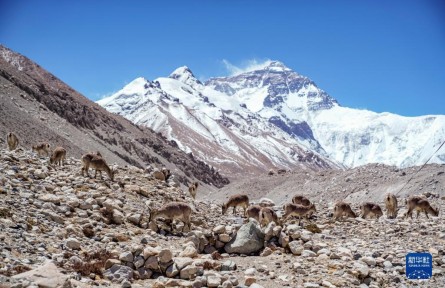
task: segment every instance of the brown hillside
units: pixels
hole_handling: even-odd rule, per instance
[[[175,143],[169,142],[162,136],[149,129],[137,126],[117,115],[111,114],[73,89],[31,60],[0,45],[0,133],[1,137],[0,142],[4,146],[6,133],[13,131],[19,136],[21,148],[30,149],[36,142],[46,140],[50,142],[52,147],[59,145],[63,146],[67,149],[69,156],[78,157],[88,151],[100,151],[111,163],[128,164],[143,167],[152,164],[159,167],[166,166],[174,172],[184,184],[188,182],[187,178],[196,178],[206,184],[221,187],[229,182],[227,178],[222,177],[219,173],[203,162],[179,150]]]

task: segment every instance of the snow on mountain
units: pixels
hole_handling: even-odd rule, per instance
[[[194,77],[192,72],[186,67],[180,67],[167,78],[159,78],[151,82],[143,78],[137,78],[115,94],[97,102],[111,112],[119,114],[137,124],[147,126],[163,134],[169,139],[175,141],[182,150],[189,152],[210,164],[226,172],[263,172],[273,167],[287,168],[306,167],[312,168],[329,167],[338,167],[339,165],[328,159],[323,151],[319,152],[311,151],[311,143],[303,138],[294,137],[283,131],[266,119],[251,111],[240,101],[225,94],[206,86]]]
[[[121,115],[135,123],[146,126],[165,135],[168,139],[176,141],[180,148],[226,172],[264,171],[274,167],[283,167],[291,169],[298,167],[354,167],[371,163],[381,163],[403,167],[423,164],[445,138],[445,116],[405,117],[388,113],[380,113],[343,107],[310,79],[295,72],[279,61],[270,61],[254,70],[228,77],[212,78],[202,84],[186,66],[178,68],[168,77],[149,81],[143,78],[138,78],[113,95],[97,102],[108,110]],[[445,163],[445,152],[443,148],[430,162]]]

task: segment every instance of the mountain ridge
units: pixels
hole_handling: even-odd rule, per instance
[[[242,160],[253,159],[259,155],[268,161],[261,161],[259,169],[253,169],[258,163],[247,164],[242,167],[257,171],[265,171],[274,167],[290,169],[302,168],[309,169],[355,167],[372,163],[379,163],[404,167],[420,165],[431,155],[438,142],[445,139],[445,116],[441,115],[432,116],[406,117],[389,113],[376,113],[371,111],[354,109],[341,106],[338,101],[316,85],[314,81],[294,71],[278,61],[268,61],[264,66],[236,75],[211,78],[204,82],[199,81],[187,66],[180,67],[171,73],[169,77],[162,77],[152,80],[157,89],[151,92],[140,89],[131,96],[125,93],[125,88],[117,92],[112,96],[97,102],[110,111],[117,113],[136,123],[150,127],[177,142],[181,149],[188,152],[201,150],[200,145],[193,144],[178,132],[174,127],[183,127],[208,139],[217,146],[218,150],[198,153],[199,158],[208,161],[219,168],[224,169],[210,154],[224,155],[236,141],[218,130],[224,127],[235,133],[238,139],[243,139],[242,143],[248,143],[253,150]],[[285,141],[274,151],[266,151],[268,147],[274,147],[276,140],[268,139],[267,132],[271,132],[274,136]],[[441,151],[432,159],[432,163],[445,163],[445,152]],[[318,164],[301,161],[306,158],[305,153],[318,157]],[[200,119],[203,127],[195,129],[188,119]],[[423,126],[425,130],[421,141],[415,140]],[[229,160],[234,163],[242,158],[231,155]],[[212,119],[214,123],[205,122],[203,118]],[[265,140],[260,144],[251,138]],[[120,104],[111,102],[113,96]],[[150,110],[139,109],[148,105]],[[290,147],[294,147],[293,151],[285,151]],[[172,121],[178,122],[171,126]],[[181,113],[179,106],[183,106]]]

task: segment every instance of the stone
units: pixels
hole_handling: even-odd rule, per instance
[[[165,272],[165,275],[170,278],[176,277],[179,273],[179,271],[180,271],[175,263],[174,263],[168,267]]]
[[[221,278],[217,276],[208,276],[207,279],[207,287],[218,287],[221,283]]]
[[[156,256],[161,252],[161,248],[158,246],[154,247],[149,246],[145,247],[143,251],[143,255],[144,259],[147,259],[152,256]]]
[[[153,274],[153,272],[149,269],[147,269],[143,267],[142,267],[138,269],[137,270],[138,274],[139,272],[139,277],[141,280],[150,279]]]
[[[271,207],[275,206],[275,202],[272,200],[268,198],[266,198],[264,197],[260,199],[258,205],[260,205],[262,207]]]
[[[60,287],[71,287],[69,280],[70,276],[62,273],[52,261],[47,261],[40,266],[32,270],[16,275],[12,276],[13,279],[22,280],[27,280],[32,282],[36,285],[35,287],[57,288]]]
[[[264,234],[261,230],[259,226],[253,222],[249,222],[241,226],[235,236],[223,247],[227,253],[231,253],[248,254],[253,253],[258,251],[264,247]]]
[[[144,266],[145,262],[145,258],[144,260],[143,256],[137,256],[134,260],[134,264],[136,268],[140,268],[140,267]]]
[[[225,281],[221,284],[222,288],[233,288],[233,283],[232,285],[231,281],[227,280]]]
[[[138,213],[133,213],[135,214],[129,214],[131,215],[127,216],[127,221],[137,226],[139,225],[142,219],[142,214]]]
[[[104,265],[104,269],[106,270],[110,268],[114,265],[116,264],[119,265],[121,264],[121,261],[117,259],[107,259]]]
[[[123,280],[127,280],[129,281],[133,279],[133,269],[127,266],[114,264],[110,269],[105,270],[104,275],[107,278],[114,281],[118,282],[122,282]]]
[[[320,285],[316,283],[309,282],[305,282],[303,285],[303,287],[308,288],[315,288],[320,287]]]
[[[228,260],[223,263],[222,263],[221,267],[221,271],[233,271],[237,269],[237,266],[235,262],[231,260]]]
[[[144,267],[148,269],[155,270],[153,271],[158,271],[159,269],[159,265],[157,256],[150,256],[145,262]]]
[[[127,252],[122,252],[119,256],[119,260],[126,262],[133,262],[134,260],[133,254],[129,251],[125,251]]]
[[[117,224],[123,224],[124,222],[124,218],[125,218],[123,214],[123,213],[116,209],[113,210],[113,214],[112,218],[114,223]]]
[[[287,226],[287,235],[289,235],[292,239],[296,240],[300,239],[301,235],[301,228],[300,226],[295,224],[292,224]]]
[[[174,260],[174,262],[179,270],[181,270],[187,266],[193,263],[193,259],[188,257],[175,257]]]
[[[344,256],[352,259],[353,257],[351,250],[347,248],[341,247],[337,247],[337,255],[341,257],[343,257]]]
[[[219,234],[218,238],[220,239],[218,240],[224,243],[228,243],[231,239],[230,235],[226,234]]]
[[[131,288],[132,286],[130,282],[126,279],[124,279],[121,284],[121,287],[124,288]]]
[[[256,272],[257,272],[255,268],[249,268],[243,272],[245,273],[243,274],[250,276],[254,276]]]
[[[172,261],[173,255],[170,249],[162,249],[159,254],[158,257],[160,263],[170,263],[168,262]]]
[[[302,257],[316,257],[317,255],[316,253],[310,250],[303,250],[303,252],[301,254]]]
[[[198,269],[196,266],[192,265],[188,265],[180,271],[180,278],[182,279],[186,279],[190,280],[194,278],[196,275],[198,271]]]
[[[80,249],[81,245],[81,242],[75,238],[69,238],[65,240],[65,246],[70,249],[75,250],[76,250]]]
[[[358,272],[358,277],[362,279],[363,279],[369,275],[369,272],[370,270],[367,264],[361,261],[355,261],[352,269]]]
[[[216,226],[212,229],[213,233],[217,234],[221,234],[226,233],[225,225],[220,225]]]
[[[373,257],[365,256],[366,257],[361,257],[363,258],[359,259],[368,265],[372,267],[374,267],[376,265],[376,261]]]
[[[249,287],[250,288],[263,288],[265,287],[261,285],[256,283],[252,283]]]
[[[196,258],[198,256],[198,252],[196,248],[190,245],[189,245],[185,247],[185,249],[180,252],[179,256],[184,257]]]
[[[136,185],[128,184],[124,186],[124,192],[129,193],[139,193],[140,189],[140,186]]]
[[[299,241],[292,241],[288,244],[290,251],[291,249],[292,254],[297,255],[301,255],[304,250],[304,248],[300,243]]]
[[[249,286],[250,286],[255,283],[256,283],[256,278],[252,276],[246,276],[245,278],[244,285]]]
[[[271,248],[267,247],[261,252],[260,256],[265,257],[266,257],[272,254],[273,252],[273,250]]]

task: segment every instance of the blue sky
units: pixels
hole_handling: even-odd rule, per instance
[[[441,0],[395,1],[334,1],[330,0],[290,1],[198,1],[59,1],[10,1],[0,0],[0,43],[30,58],[92,100],[98,100],[104,95],[118,90],[135,78],[141,76],[151,80],[163,76],[167,76],[177,67],[187,65],[199,79],[230,74],[227,63],[241,68],[267,59],[280,60],[295,71],[309,77],[344,106],[382,112],[386,111],[408,116],[445,113],[445,6]]]

